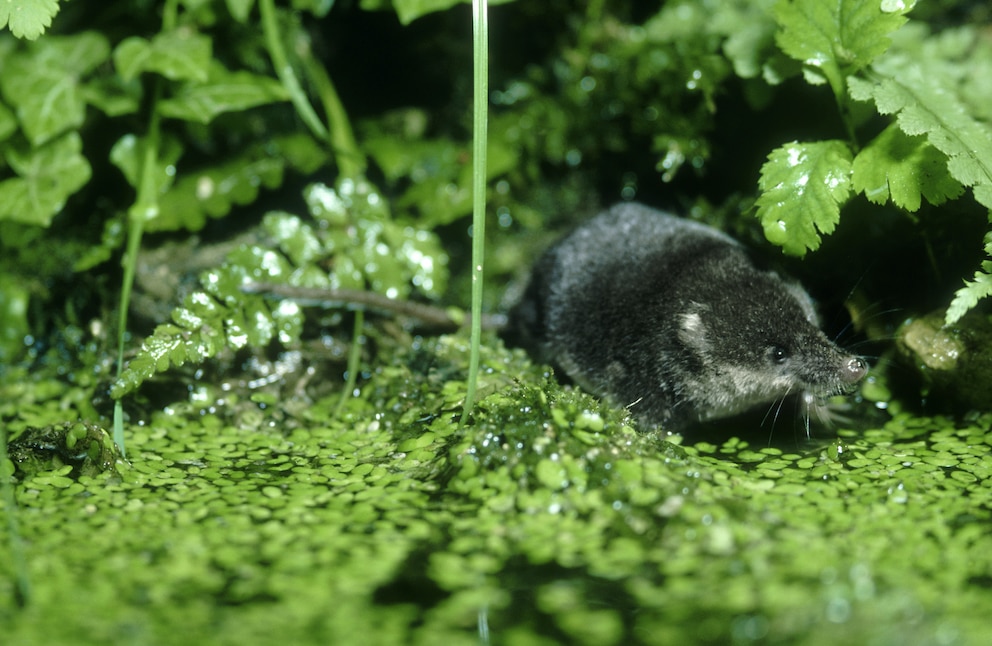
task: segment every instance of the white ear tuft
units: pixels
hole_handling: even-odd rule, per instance
[[[709,343],[707,337],[707,330],[698,310],[694,310],[679,315],[679,320],[680,324],[678,334],[679,339],[687,346],[702,354],[706,353],[709,349]]]

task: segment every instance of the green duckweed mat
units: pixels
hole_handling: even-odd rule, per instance
[[[12,439],[16,516],[5,502],[0,539],[0,616],[4,644],[514,644],[986,644],[992,622],[992,415],[962,421],[894,414],[886,424],[810,444],[797,442],[791,426],[779,423],[780,441],[729,439],[677,445],[626,426],[623,416],[576,390],[561,387],[517,353],[487,349],[477,413],[467,426],[458,425],[463,384],[455,370],[465,342],[457,336],[428,341],[417,355],[379,369],[336,416],[338,396],[298,403],[262,395],[245,400],[220,388],[176,403],[128,426],[128,462],[115,460],[100,423],[57,423],[83,407],[73,385],[23,374],[2,386],[0,412]],[[26,600],[19,595],[18,571],[30,584]]]

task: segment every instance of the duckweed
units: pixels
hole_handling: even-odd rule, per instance
[[[64,416],[70,386],[44,388],[16,403],[9,397],[25,384],[4,384],[0,409],[10,433],[19,529],[34,593],[24,607],[16,606],[11,558],[0,559],[0,613],[7,643],[235,644],[274,641],[303,644],[496,643],[804,643],[985,643],[985,614],[992,609],[992,477],[990,415],[965,422],[900,414],[883,426],[806,443],[791,441],[763,445],[744,434],[717,443],[637,433],[625,416],[576,389],[561,386],[521,356],[492,345],[484,356],[483,397],[470,424],[458,423],[462,337],[430,339],[381,368],[335,419],[336,393],[295,408],[270,395],[192,397],[131,422],[129,464],[91,448],[112,446],[97,422],[35,424]],[[86,468],[66,458],[68,449],[89,462]],[[244,402],[253,402],[252,415],[240,425]],[[0,544],[11,544],[4,523]]]

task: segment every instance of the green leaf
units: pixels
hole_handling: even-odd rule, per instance
[[[971,117],[953,91],[937,76],[924,74],[920,67],[896,61],[878,71],[878,81],[863,81],[850,85],[851,96],[857,100],[873,99],[880,114],[896,114],[898,124],[902,131],[911,136],[923,135],[932,146],[948,157],[947,167],[951,176],[965,186],[973,187],[975,198],[987,208],[992,208],[992,138],[988,128]]]
[[[987,260],[982,262],[981,268],[975,273],[973,281],[965,281],[965,285],[957,291],[945,315],[945,321],[947,325],[953,325],[958,321],[969,311],[975,307],[980,300],[992,296],[992,260]],[[985,237],[985,253],[992,259],[992,230]]]
[[[733,15],[736,24],[723,26],[727,34],[723,49],[727,57],[733,64],[735,73],[742,78],[755,78],[762,74],[764,65],[774,47],[775,24],[759,13],[760,7],[754,7],[751,14]],[[727,20],[730,16],[730,12],[720,13],[721,20]]]
[[[172,311],[172,322],[157,326],[111,388],[111,397],[119,398],[133,391],[150,378],[173,367],[190,363],[199,363],[216,356],[226,348],[236,349],[249,345],[255,348],[262,348],[278,335],[280,342],[287,345],[297,341],[302,332],[303,314],[299,307],[289,302],[275,304],[272,311],[261,296],[242,293],[239,287],[248,280],[285,279],[292,269],[288,262],[274,251],[246,246],[233,251],[222,267],[204,273],[200,280],[203,290],[191,292],[184,300],[182,306]]]
[[[244,71],[229,72],[221,64],[212,64],[207,82],[201,83],[186,83],[171,97],[159,103],[159,110],[163,116],[187,120],[206,124],[221,113],[244,110],[261,105],[288,100],[289,96],[284,87],[274,79]]]
[[[142,96],[142,88],[139,81],[124,83],[119,76],[115,75],[111,77],[103,77],[94,79],[82,86],[81,90],[83,98],[86,102],[102,111],[108,116],[113,117],[136,113],[139,109]]]
[[[0,102],[0,142],[5,140],[17,130],[17,121],[15,116],[7,106]]]
[[[863,69],[888,48],[891,42],[888,35],[907,22],[903,14],[911,8],[912,2],[903,3],[903,7],[885,11],[880,3],[861,0],[781,0],[774,10],[780,29],[776,35],[776,41],[783,52],[805,65],[808,72],[807,78],[812,82],[827,80],[836,91],[841,88],[844,76]]]
[[[76,129],[82,125],[85,115],[85,102],[81,88],[82,78],[109,58],[110,48],[105,37],[95,32],[85,32],[75,36],[50,36],[11,56],[9,60],[0,61],[0,87],[8,104],[14,107],[23,130],[33,145],[39,145],[70,129]]]
[[[246,24],[249,17],[254,4],[254,0],[224,0],[229,12],[236,22],[240,24]]]
[[[275,189],[282,184],[287,165],[304,173],[311,173],[327,161],[328,154],[304,133],[269,140],[251,147],[235,158],[211,168],[182,174],[172,188],[160,199],[160,216],[146,224],[146,231],[200,230],[209,218],[218,218],[227,215],[234,205],[245,205],[255,202],[261,188]]]
[[[407,25],[422,16],[436,12],[446,10],[456,5],[472,2],[470,0],[361,0],[361,8],[365,10],[380,10],[392,8],[403,25]],[[513,0],[490,0],[489,5],[502,4]]]
[[[418,224],[429,227],[449,223],[471,212],[471,154],[466,145],[446,138],[410,141],[386,133],[365,138],[365,147],[391,183],[410,183],[396,202],[398,207],[417,211],[420,216]],[[514,169],[517,163],[517,151],[495,135],[488,149],[487,173],[490,180]],[[495,122],[490,129],[491,134],[500,128]]]
[[[319,183],[309,186],[304,195],[311,215],[322,223],[324,253],[334,254],[334,268],[330,286],[336,288],[370,289],[392,298],[408,296],[413,288],[432,297],[441,296],[447,284],[447,257],[436,234],[420,228],[408,226],[392,220],[386,200],[368,181],[344,179],[334,188]]]
[[[323,17],[330,11],[334,4],[335,0],[292,0],[292,8],[295,10],[307,11],[317,17]]]
[[[207,81],[212,55],[212,41],[209,37],[186,28],[182,28],[158,34],[150,41],[139,37],[131,37],[124,40],[115,48],[113,55],[114,63],[121,78],[126,82],[131,81],[143,72],[154,72],[172,80],[196,81],[201,82]]]
[[[44,33],[59,10],[59,4],[57,0],[19,0],[15,2],[11,0],[0,1],[0,28],[7,26],[15,37],[34,40]]]
[[[147,138],[129,134],[122,137],[113,146],[110,153],[110,159],[122,172],[130,185],[137,190],[140,183],[144,158],[147,148]],[[155,167],[153,172],[157,179],[158,189],[156,194],[164,193],[173,184],[175,177],[175,166],[184,151],[179,140],[171,136],[162,136],[158,148],[158,159],[154,161]]]
[[[82,141],[77,133],[72,132],[39,148],[23,150],[13,147],[6,150],[7,161],[18,177],[0,182],[0,220],[9,220],[44,227],[50,226],[51,220],[63,207],[67,198],[87,183],[91,174],[90,164],[81,153]]]
[[[124,223],[124,213],[120,212],[105,221],[100,243],[88,245],[81,255],[73,264],[72,271],[80,273],[88,270],[110,260],[115,251],[121,248],[125,241],[126,231]]]
[[[0,283],[3,287],[0,291],[0,362],[9,366],[25,349],[24,338],[31,333],[31,327],[28,320],[28,313],[30,298],[30,293],[18,277],[5,273],[0,273]]]
[[[787,254],[802,256],[809,250],[815,250],[820,245],[820,234],[830,234],[838,223],[840,206],[848,199],[851,191],[851,153],[845,142],[834,140],[802,144],[795,142],[784,145],[771,153],[762,168],[759,183],[762,192],[757,201],[757,216],[761,221],[768,240],[782,247]]]
[[[923,136],[908,136],[894,124],[888,127],[864,148],[854,159],[852,178],[854,191],[863,193],[871,202],[883,204],[891,198],[894,204],[913,213],[920,208],[923,196],[932,204],[938,205],[963,193],[963,185],[949,175],[946,156],[928,143]]]

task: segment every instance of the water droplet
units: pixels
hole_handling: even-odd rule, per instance
[[[916,4],[916,0],[882,0],[880,6],[881,11],[887,13],[904,13],[912,9]]]

